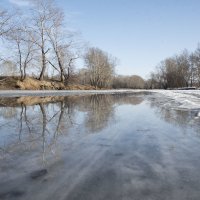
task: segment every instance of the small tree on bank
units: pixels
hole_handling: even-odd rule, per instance
[[[111,56],[107,55],[109,54],[105,52],[98,48],[96,48],[92,47],[91,49],[90,47],[85,55],[85,63],[88,71],[89,79],[91,85],[97,88],[97,87],[100,88],[107,87],[111,86],[112,81],[115,71],[116,60]]]

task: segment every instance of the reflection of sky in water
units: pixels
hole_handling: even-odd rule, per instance
[[[0,145],[5,148],[10,145],[18,146],[26,144],[35,146],[38,141],[45,143],[42,148],[47,148],[62,136],[64,140],[66,135],[68,140],[76,140],[80,134],[99,133],[103,134],[110,126],[112,132],[113,125],[116,126],[131,130],[148,131],[160,126],[164,129],[170,129],[170,126],[177,125],[182,129],[184,133],[191,132],[191,127],[199,129],[199,124],[194,120],[196,115],[192,112],[169,109],[160,106],[151,101],[150,105],[155,109],[149,109],[149,101],[140,95],[141,96],[125,95],[92,95],[73,98],[67,97],[59,99],[52,103],[49,96],[45,104],[45,98],[31,99],[34,104],[31,103],[30,99],[26,100],[26,96],[16,101],[16,102],[21,102],[14,107],[1,107],[0,110],[1,137],[0,141]],[[27,106],[25,105],[29,102]]]
[[[117,177],[122,181],[121,185],[127,185],[126,191],[130,191],[134,190],[135,185],[140,185],[144,189],[154,190],[162,185],[168,192],[166,196],[173,193],[174,183],[179,184],[179,181],[190,193],[194,194],[199,191],[200,178],[197,173],[200,160],[198,154],[200,145],[199,130],[199,122],[197,118],[195,121],[195,111],[189,111],[171,110],[163,107],[151,99],[151,96],[140,95],[92,95],[77,97],[72,96],[59,98],[53,100],[49,97],[40,99],[41,98],[32,99],[33,103],[25,98],[16,100],[16,105],[12,101],[12,107],[0,107],[0,198],[2,191],[5,198],[14,193],[4,193],[16,188],[18,181],[25,187],[28,196],[22,195],[23,199],[36,199],[40,198],[34,193],[34,189],[39,189],[30,180],[23,177],[38,169],[45,168],[44,173],[47,168],[48,173],[40,186],[42,188],[47,186],[55,188],[66,195],[69,199],[76,199],[70,191],[66,194],[66,187],[70,189],[74,183],[74,191],[77,186],[80,190],[76,191],[80,199],[79,193],[82,187],[81,181],[88,183],[90,188],[99,182],[103,185],[104,179],[109,182]],[[189,175],[189,180],[198,190],[192,191],[184,181],[181,172]],[[55,199],[56,197],[51,191],[44,188],[43,193],[45,199]],[[9,105],[9,99],[1,99],[0,102]],[[176,192],[174,196],[179,199],[183,199]],[[116,174],[112,178],[113,168]],[[78,178],[78,173],[84,174]],[[142,195],[137,198],[145,199]],[[95,179],[99,172],[101,175]],[[7,185],[3,181],[8,180]],[[106,187],[110,188],[113,183]],[[111,177],[108,181],[106,177]],[[80,189],[78,186],[80,182]]]
[[[34,142],[42,137],[46,136],[45,143],[51,143],[51,140],[56,140],[58,135],[63,135],[79,133],[80,134],[104,132],[107,127],[112,126],[112,123],[117,123],[126,129],[132,129],[136,127],[136,130],[148,130],[147,126],[150,123],[152,127],[162,124],[162,127],[165,128],[165,123],[163,123],[162,119],[171,124],[177,124],[186,132],[191,129],[190,124],[195,125],[194,116],[191,112],[185,111],[165,109],[152,101],[151,106],[155,109],[150,109],[147,100],[143,101],[142,96],[124,95],[90,95],[92,96],[87,96],[72,98],[68,97],[59,99],[53,103],[47,103],[52,101],[49,96],[45,104],[45,98],[33,99],[34,98],[28,99],[24,96],[21,100],[20,98],[15,102],[21,102],[15,107],[1,107],[0,110],[1,137],[0,144],[4,146],[14,142],[18,139],[24,142]],[[169,130],[170,125],[166,124],[166,125]],[[159,117],[154,116],[156,112]],[[27,107],[25,104],[29,102]],[[33,106],[31,102],[31,101],[33,101]]]

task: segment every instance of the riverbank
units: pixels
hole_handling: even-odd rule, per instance
[[[72,83],[65,85],[62,82],[54,80],[44,80],[40,81],[40,80],[34,78],[28,77],[26,79],[22,80],[21,81],[19,77],[1,77],[0,82],[0,90],[94,90],[95,88],[95,87],[90,85],[72,84]]]
[[[104,94],[123,93],[129,93],[148,92],[148,93],[152,91],[148,90],[136,90],[122,89],[120,90],[0,90],[0,97],[12,97],[31,96],[38,96],[42,97],[47,96],[62,96],[73,95],[92,94]]]

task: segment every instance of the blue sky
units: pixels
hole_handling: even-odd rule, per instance
[[[117,57],[120,61],[116,69],[117,73],[126,75],[137,74],[145,78],[147,77],[150,72],[154,70],[155,66],[163,59],[180,52],[186,48],[191,51],[194,51],[200,41],[200,0],[114,0],[55,0],[64,10],[67,16],[71,22],[71,26],[81,32],[84,40],[92,46],[98,47]],[[22,4],[26,5],[25,0],[1,0],[0,6],[6,6],[10,1],[15,2],[22,6]]]

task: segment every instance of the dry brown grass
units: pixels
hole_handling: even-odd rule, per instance
[[[95,90],[96,88],[92,86],[88,85],[72,84],[70,84],[66,86],[62,83],[57,81],[49,81],[43,80],[45,81],[40,81],[36,79],[28,77],[22,81],[18,78],[20,77],[6,77],[0,80],[0,90],[17,90],[15,89],[24,90]]]
[[[73,84],[68,84],[70,85],[66,86],[66,89],[71,90],[95,90],[95,87],[94,87],[90,85],[85,85]]]
[[[16,77],[2,77],[0,80],[0,90],[8,90],[6,89],[16,90],[17,88],[16,83],[19,79]]]
[[[63,84],[59,82],[44,81],[40,81],[36,79],[31,78],[27,78],[22,81],[18,80],[16,83],[17,87],[18,87],[22,90],[58,90],[65,89],[65,88],[64,84]]]

